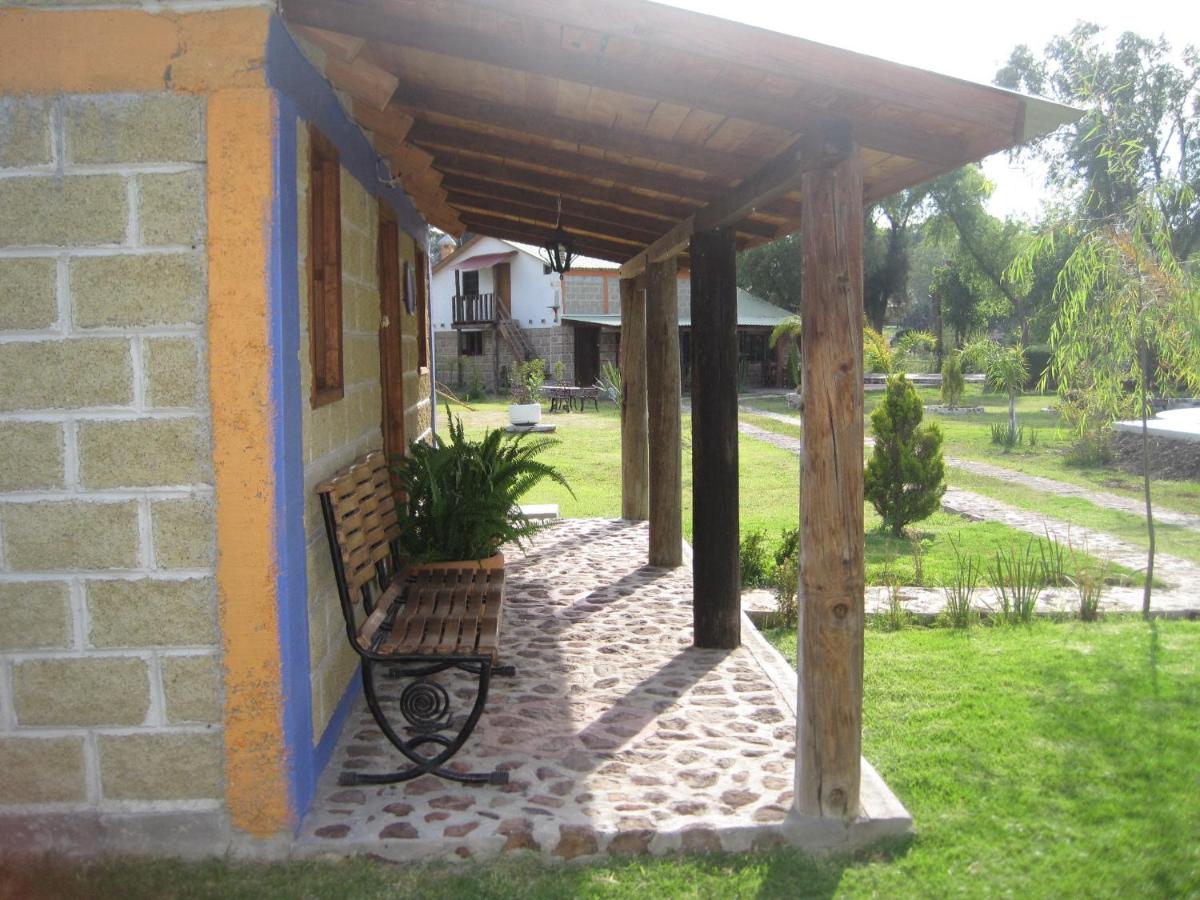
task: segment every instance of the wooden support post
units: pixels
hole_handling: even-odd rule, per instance
[[[804,325],[802,379],[804,445],[801,459],[799,621],[798,650],[799,696],[795,794],[798,811],[804,815],[849,818],[859,815],[864,611],[862,290],[863,286],[863,199],[861,162],[855,145],[849,143],[841,162],[806,173],[802,181],[802,242],[803,264],[801,315]]]
[[[726,226],[695,234],[691,241],[692,464],[694,575],[693,602],[694,642],[697,647],[731,649],[740,645],[739,497],[738,486],[738,361],[736,251],[733,228]]]
[[[638,288],[634,279],[620,279],[621,330],[620,351],[620,368],[622,376],[621,443],[622,479],[622,518],[637,521],[647,520],[649,513],[648,478],[648,435],[646,333],[646,294]]]
[[[681,382],[678,313],[677,262],[673,258],[651,264],[647,270],[646,320],[647,324],[646,354],[649,440],[649,565],[675,568],[682,564],[682,519]]]

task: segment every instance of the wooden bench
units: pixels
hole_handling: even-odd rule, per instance
[[[445,768],[446,762],[463,746],[477,724],[486,703],[491,675],[514,675],[513,667],[497,665],[504,592],[504,569],[485,569],[479,566],[431,569],[405,567],[399,551],[399,520],[385,455],[380,450],[369,454],[318,486],[341,607],[350,644],[362,660],[362,679],[367,704],[385,736],[412,764],[397,771],[377,775],[348,771],[339,776],[341,784],[382,784],[403,781],[428,773],[465,783],[507,784],[508,772],[464,773]],[[466,716],[452,714],[456,694],[431,677],[447,670],[463,671],[477,681],[474,702]],[[388,678],[409,679],[398,700],[399,728],[390,720],[378,694],[376,680],[381,669]]]

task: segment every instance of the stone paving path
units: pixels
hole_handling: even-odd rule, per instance
[[[1008,468],[983,462],[947,456],[944,460],[948,466],[975,474],[998,479],[1047,494],[1082,499],[1099,506],[1144,517],[1144,503],[1140,500],[1040,476],[1030,475]],[[1155,521],[1164,524],[1200,530],[1200,515],[1159,508],[1155,510]],[[742,403],[738,409],[749,414],[768,418],[795,426],[802,425],[799,417],[759,409]],[[799,448],[799,440],[793,438],[790,445],[775,443],[785,449]],[[873,446],[873,439],[866,437],[865,446]],[[760,435],[750,431],[744,431],[756,437]],[[765,433],[761,428],[753,431]]]
[[[392,859],[468,858],[515,850],[534,851],[560,860],[597,855],[750,849],[797,841],[791,814],[796,721],[791,703],[750,639],[734,652],[692,648],[691,567],[669,570],[646,567],[647,524],[573,519],[549,527],[535,538],[526,554],[514,549],[507,564],[507,599],[501,636],[504,661],[517,667],[516,677],[495,679],[481,723],[452,765],[462,771],[507,770],[511,781],[505,786],[464,786],[428,776],[396,785],[338,787],[341,770],[386,771],[400,763],[360,700],[348,721],[293,849],[295,855],[370,853]]]
[[[1038,536],[1048,535],[1062,545],[1070,541],[1078,548],[1136,572],[1145,569],[1146,549],[1110,535],[1009,505],[977,493],[948,487],[942,505],[945,510],[976,520],[998,522]],[[1173,612],[1200,610],[1200,565],[1160,552],[1155,556],[1155,579],[1170,584],[1170,589],[1156,589],[1151,603],[1157,609]],[[1102,608],[1115,611],[1141,611],[1142,589],[1113,587],[1105,592]],[[768,431],[739,421],[739,432],[798,455],[803,443],[797,438]],[[915,601],[913,611],[936,612],[945,604],[940,590],[907,588],[902,592]],[[1064,590],[1047,590],[1040,601],[1043,612],[1068,609],[1075,600],[1074,593]],[[1020,483],[1019,473],[986,464],[971,464],[994,471],[970,470]],[[877,596],[868,598],[868,608],[886,609],[886,593],[876,592]],[[1093,496],[1084,489],[1046,479],[1039,479],[1071,489],[1071,494],[1091,500]],[[980,592],[980,602],[986,608],[994,601],[990,592]],[[1103,494],[1107,498],[1124,502],[1126,498]],[[946,459],[951,466],[964,461]],[[772,418],[789,419],[776,413]]]

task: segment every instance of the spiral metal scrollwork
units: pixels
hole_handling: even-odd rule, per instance
[[[400,710],[406,721],[416,730],[427,732],[441,730],[448,724],[450,703],[448,693],[441,685],[424,679],[420,679],[408,685],[402,693],[400,700]]]

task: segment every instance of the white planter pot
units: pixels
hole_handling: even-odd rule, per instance
[[[541,410],[540,403],[532,403],[530,404],[511,404],[508,409],[511,424],[519,426],[528,425],[537,425],[541,419]]]

